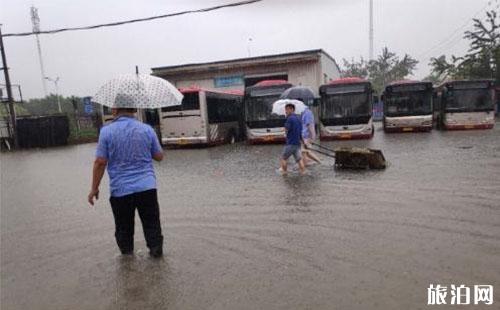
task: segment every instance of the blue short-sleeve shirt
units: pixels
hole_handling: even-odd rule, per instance
[[[301,116],[302,122],[302,138],[305,139],[314,138],[312,137],[311,136],[310,129],[309,129],[311,125],[314,125],[314,116],[311,110],[307,108],[302,114]]]
[[[297,115],[293,112],[291,115],[287,117],[285,124],[285,127],[287,131],[286,136],[286,144],[289,145],[300,145],[302,126],[301,122]]]
[[[162,149],[156,134],[151,126],[142,123],[131,117],[121,116],[101,129],[96,152],[96,157],[107,159],[107,169],[110,181],[110,190],[111,196],[116,197],[124,196],[130,194],[156,188],[156,179],[152,162],[154,154],[162,152]]]

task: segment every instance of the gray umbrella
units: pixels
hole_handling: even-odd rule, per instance
[[[291,99],[303,101],[303,103],[309,106],[312,105],[315,98],[315,96],[313,92],[309,87],[301,86],[296,86],[289,88],[286,90],[281,94],[280,99]]]

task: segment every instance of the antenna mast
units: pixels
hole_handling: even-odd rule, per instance
[[[41,46],[39,37],[38,33],[40,32],[40,19],[38,15],[38,10],[36,7],[32,6],[30,9],[31,14],[32,28],[33,32],[36,33],[36,38],[38,53],[41,73],[41,77],[44,93],[46,97],[47,95],[47,87],[45,77],[46,77],[43,60]]]
[[[373,0],[369,0],[369,60],[373,60],[374,58],[374,46],[373,48],[374,42],[374,38],[373,19]]]

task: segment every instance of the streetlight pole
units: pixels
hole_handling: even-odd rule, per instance
[[[0,43],[1,55],[5,80],[7,92],[8,101],[9,109],[11,120],[11,135],[14,142],[15,147],[17,148],[18,144],[17,134],[16,117],[14,105],[14,100],[13,98],[11,85],[7,62],[5,52],[3,41],[3,37],[1,31],[1,23],[0,26]]]
[[[251,37],[249,37],[247,43],[247,47],[248,57],[251,57],[251,44],[253,40]]]
[[[56,95],[57,99],[58,109],[59,113],[63,113],[62,112],[60,101],[59,91],[58,86],[58,82],[60,78],[58,76],[55,80],[49,77],[45,77],[45,79],[54,83],[56,91]]]

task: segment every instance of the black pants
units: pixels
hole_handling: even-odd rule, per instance
[[[122,253],[132,253],[134,246],[134,225],[135,209],[137,208],[142,224],[146,243],[150,250],[161,250],[163,242],[159,213],[159,208],[156,189],[135,193],[120,197],[110,197],[110,201],[114,216],[115,224],[116,228],[115,233],[116,241]]]

